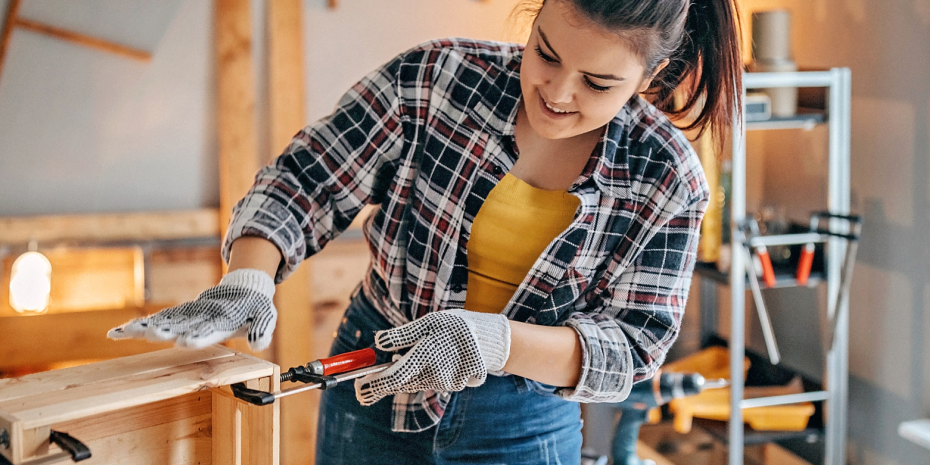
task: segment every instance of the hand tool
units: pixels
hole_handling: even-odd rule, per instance
[[[376,352],[371,347],[322,359],[312,361],[302,366],[293,367],[280,375],[281,382],[287,381],[304,383],[306,385],[274,393],[246,388],[243,382],[231,385],[235,397],[255,405],[270,405],[277,399],[302,392],[317,389],[325,390],[335,386],[340,382],[361,377],[379,372],[393,365],[394,362],[373,366],[376,361]]]
[[[809,242],[803,246],[800,253],[798,266],[796,274],[798,285],[803,286],[807,285],[813,263],[814,256],[816,248],[814,242]]]
[[[674,399],[698,394],[706,389],[721,388],[728,386],[729,382],[725,379],[707,380],[699,373],[689,373],[659,372],[649,381],[645,381],[634,385],[627,400],[613,405],[622,411],[613,437],[611,453],[614,465],[644,465],[649,462],[639,458],[636,452],[637,441],[641,425],[646,421],[650,409],[663,405]]]
[[[767,286],[771,288],[776,286],[776,279],[771,259],[766,246],[761,244],[752,248],[760,261],[762,269],[763,278]],[[746,223],[750,231],[750,237],[756,237],[761,235],[758,223],[753,219],[748,219]],[[752,255],[750,252],[750,258]]]
[[[862,218],[857,215],[844,215],[827,212],[814,213],[811,223],[816,233],[845,240],[846,245],[842,268],[840,272],[840,278],[835,297],[829,301],[828,316],[830,323],[830,329],[824,341],[826,350],[832,350],[839,321],[841,317],[841,312],[847,311],[846,306],[849,294],[853,268],[855,263],[859,240],[862,228]],[[845,223],[846,233],[836,232],[837,223]],[[828,220],[830,223],[826,229],[819,227],[819,220]]]
[[[30,460],[22,463],[22,465],[42,465],[46,464],[57,463],[70,457],[73,462],[78,462],[91,458],[91,452],[85,444],[66,433],[58,431],[51,430],[49,438],[50,442],[59,446],[63,450],[61,452]],[[0,447],[8,443],[9,437],[3,434],[7,431],[3,429],[0,433]],[[0,465],[8,465],[11,463],[2,455],[0,455]]]
[[[780,355],[769,315],[767,311],[761,291],[761,287],[755,270],[751,266],[746,268],[746,274],[748,275],[756,309],[759,316],[760,324],[771,363],[776,366],[780,361]],[[759,230],[758,225],[754,219],[748,219],[740,232],[743,236],[745,252],[748,257],[752,257],[752,249],[755,249],[763,265],[763,275],[769,287],[775,287],[775,275],[765,245],[760,244],[753,247],[750,243],[750,238],[759,236]]]

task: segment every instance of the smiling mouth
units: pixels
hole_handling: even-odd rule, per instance
[[[544,98],[540,97],[540,99],[546,109],[555,114],[560,115],[568,115],[573,114],[578,112],[562,110],[556,108],[550,105]]]

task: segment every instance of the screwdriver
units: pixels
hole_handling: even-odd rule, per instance
[[[291,368],[286,372],[281,374],[281,382],[290,381],[304,370],[310,374],[330,376],[335,374],[342,373],[374,365],[377,355],[372,347],[336,355],[331,357],[315,360],[310,362],[303,366]]]
[[[244,383],[236,383],[231,385],[234,396],[249,403],[260,406],[272,404],[276,399],[303,392],[316,389],[328,389],[343,381],[354,379],[380,372],[392,366],[395,362],[390,362],[378,365],[373,365],[376,361],[376,351],[371,348],[367,348],[309,362],[305,365],[291,368],[280,376],[281,381],[293,381],[307,383],[302,386],[274,393],[247,388]]]

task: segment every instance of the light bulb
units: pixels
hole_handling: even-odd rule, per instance
[[[31,251],[23,254],[16,259],[12,265],[10,285],[10,306],[19,313],[30,312],[43,312],[48,308],[50,291],[51,264],[45,256],[37,252]]]

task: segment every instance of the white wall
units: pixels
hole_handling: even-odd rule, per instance
[[[151,51],[152,62],[141,62],[19,29],[14,31],[0,78],[0,216],[199,208],[218,206],[211,1],[196,0],[145,1],[141,0],[31,0],[23,2],[19,16]],[[499,40],[510,37],[508,18],[516,0],[394,0],[390,1],[342,0],[338,9],[327,9],[326,0],[305,0],[307,122],[329,113],[340,95],[367,72],[406,49],[433,37],[460,36]],[[257,110],[263,161],[283,148],[266,148],[265,54],[264,0],[254,0],[253,9],[255,64],[259,98]],[[0,0],[0,10],[4,15],[9,0]]]
[[[209,4],[201,1],[125,2],[120,0],[64,2],[23,1],[20,16],[114,41],[153,52],[152,62],[145,63],[19,29],[13,32],[0,81],[0,215],[13,215],[190,208],[218,203],[211,91],[212,75]]]

